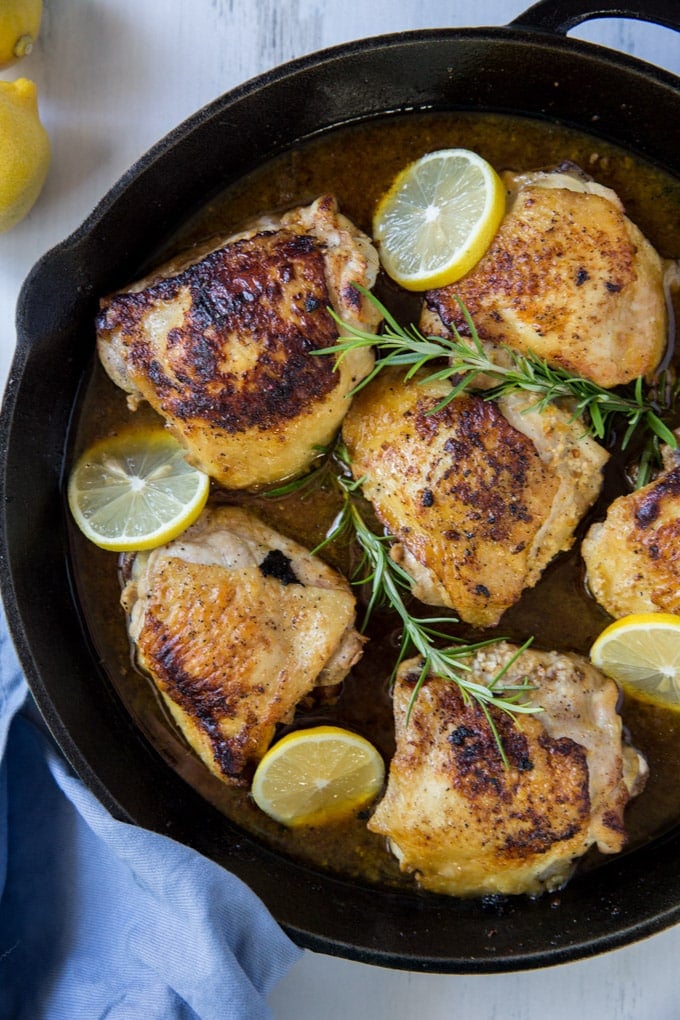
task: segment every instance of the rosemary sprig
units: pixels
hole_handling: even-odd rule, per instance
[[[634,479],[635,488],[639,489],[651,481],[654,474],[663,463],[661,448],[662,437],[658,435],[651,435],[644,446],[636,463]],[[652,393],[656,395],[656,404],[670,411],[675,409],[680,391],[680,379],[676,378],[674,373],[665,368],[656,378],[653,383]],[[671,449],[676,448],[676,443],[671,443]]]
[[[647,446],[658,448],[659,440],[674,448],[678,447],[676,437],[660,415],[658,405],[645,397],[643,378],[638,378],[626,388],[609,390],[581,376],[548,365],[545,360],[531,352],[523,354],[501,344],[507,363],[496,363],[486,351],[467,309],[460,303],[471,337],[464,339],[454,326],[451,337],[425,336],[412,324],[404,328],[375,296],[364,288],[356,287],[374,304],[384,318],[383,334],[375,335],[345,323],[331,310],[340,332],[338,343],[314,354],[336,353],[338,363],[351,351],[370,346],[380,354],[371,373],[360,382],[354,392],[365,386],[387,366],[404,366],[406,380],[428,364],[446,359],[447,365],[437,367],[423,378],[424,383],[434,380],[451,379],[451,390],[434,410],[439,410],[463,391],[475,389],[475,378],[481,374],[496,383],[479,392],[484,399],[497,399],[519,390],[537,395],[532,409],[544,410],[550,402],[568,400],[575,417],[585,416],[589,433],[599,440],[608,440],[616,418],[623,417],[627,424],[620,448],[626,449],[635,433],[643,432]]]
[[[393,679],[400,664],[412,650],[422,658],[422,666],[409,703],[407,722],[422,686],[430,673],[456,683],[466,704],[474,700],[484,713],[505,765],[508,761],[490,709],[494,707],[511,715],[541,712],[541,707],[521,700],[522,695],[533,689],[530,683],[504,684],[503,677],[512,663],[531,642],[527,641],[488,686],[472,681],[468,675],[471,671],[469,660],[473,652],[498,640],[494,638],[474,643],[465,642],[439,630],[439,624],[452,621],[451,617],[416,618],[410,612],[404,600],[404,593],[410,590],[411,577],[389,554],[390,535],[379,536],[367,525],[360,511],[356,497],[362,480],[354,480],[347,474],[338,474],[336,478],[343,496],[342,507],[324,541],[314,552],[331,542],[350,533],[356,539],[363,554],[353,583],[371,586],[363,629],[379,605],[386,605],[399,616],[402,627],[402,640],[392,675]],[[348,464],[347,451],[340,445],[337,456],[341,463]],[[443,647],[438,645],[441,640],[448,642]]]

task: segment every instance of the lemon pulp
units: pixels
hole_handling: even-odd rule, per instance
[[[170,541],[196,520],[204,506],[209,492],[209,478],[205,473],[188,464],[181,445],[164,429],[126,432],[97,442],[81,456],[72,470],[68,484],[68,501],[74,519],[81,530],[91,541],[102,548],[118,552],[149,549]]]
[[[354,732],[333,726],[320,726],[288,734],[270,748],[259,763],[254,776],[251,792],[258,808],[289,827],[324,824],[339,820],[362,808],[377,796],[384,782],[384,762],[376,748],[367,740]]]
[[[410,290],[423,290],[449,285],[469,272],[484,254],[491,243],[505,212],[505,189],[495,169],[477,153],[464,149],[447,149],[429,153],[410,164],[400,173],[378,205],[374,216],[373,233],[384,269],[397,283]]]

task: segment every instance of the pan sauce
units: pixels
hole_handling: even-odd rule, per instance
[[[432,149],[459,146],[476,150],[498,168],[530,169],[571,160],[618,193],[628,213],[664,257],[680,257],[680,182],[620,150],[581,133],[527,119],[474,114],[415,114],[335,131],[280,156],[206,205],[162,251],[157,251],[135,274],[136,278],[179,250],[206,236],[229,233],[260,213],[305,203],[327,190],[337,195],[342,212],[368,233],[375,201],[407,162]],[[367,831],[362,817],[326,828],[290,832],[263,815],[243,791],[229,789],[208,773],[187,748],[149,683],[133,669],[119,597],[116,555],[98,550],[71,528],[73,572],[88,629],[109,680],[141,730],[173,768],[230,819],[273,848],[311,865],[371,883],[412,886],[384,847],[383,839]],[[536,647],[584,652],[610,619],[585,592],[577,540],[574,549],[552,563],[537,586],[524,594],[519,604],[506,613],[496,633],[518,643],[533,634]],[[680,714],[626,701],[622,711],[633,742],[648,758],[651,774],[645,791],[626,811],[632,849],[680,822]],[[296,725],[329,722],[353,728],[370,738],[388,759],[394,750],[387,663],[395,657],[399,637],[393,618],[375,616],[364,657],[343,685],[337,704],[307,704],[298,714]],[[272,525],[308,547],[321,540],[337,508],[332,490],[318,489],[305,497],[296,494],[283,499],[238,495],[236,501],[249,505]],[[123,395],[95,364],[85,384],[72,442],[73,456],[97,437],[132,419],[141,423],[155,417],[148,408],[129,415]],[[625,487],[623,460],[615,455],[607,469],[603,495],[579,529],[579,537]],[[418,321],[418,295],[408,295],[381,277],[376,292],[402,322]],[[352,550],[336,547],[326,552],[336,566],[351,570]],[[480,634],[455,624],[451,632],[474,639]],[[582,867],[604,860],[592,852]],[[235,500],[216,490],[213,498]]]

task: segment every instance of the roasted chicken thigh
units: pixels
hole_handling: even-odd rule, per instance
[[[585,377],[609,388],[654,371],[663,356],[667,341],[668,320],[664,284],[665,264],[634,223],[627,217],[616,193],[577,172],[563,170],[503,175],[508,189],[508,210],[491,246],[476,267],[455,284],[426,293],[420,326],[425,334],[446,336],[454,325],[464,336],[468,329],[458,300],[466,305],[481,339],[526,353],[531,351],[552,365]]]
[[[334,436],[349,405],[348,393],[371,369],[374,355],[366,348],[346,357],[336,371],[332,357],[314,357],[314,352],[334,344],[339,332],[327,309],[331,306],[343,320],[371,331],[377,329],[381,316],[353,284],[373,287],[378,269],[378,256],[369,239],[338,211],[336,200],[328,195],[279,217],[263,219],[247,231],[176,259],[149,277],[103,300],[97,322],[98,351],[102,364],[113,381],[128,393],[131,408],[146,399],[188,449],[189,458],[227,489],[252,488],[302,472]]]
[[[643,788],[648,769],[642,755],[622,742],[622,725],[617,710],[617,686],[579,656],[526,650],[515,659],[518,648],[502,642],[477,651],[470,660],[469,680],[487,686],[504,666],[503,684],[529,683],[534,688],[525,699],[542,708],[540,713],[522,716],[515,722],[497,708],[490,711],[508,760],[504,764],[486,715],[473,700],[466,704],[455,682],[429,675],[408,712],[421,671],[421,660],[413,659],[401,664],[393,693],[397,750],[391,762],[386,793],[369,821],[368,829],[386,836],[404,871],[413,872],[420,886],[431,891],[459,896],[530,893],[559,888],[567,881],[577,860],[594,844],[604,853],[616,853],[625,845],[624,807]]]
[[[611,615],[618,618],[631,613],[663,611],[680,615],[680,454],[666,446],[664,453],[664,470],[654,481],[634,492],[619,497],[609,507],[604,521],[592,524],[581,545],[581,551],[587,570],[587,583],[594,597]]]
[[[128,627],[139,667],[149,674],[190,746],[218,778],[231,785],[246,785],[249,772],[266,751],[277,725],[291,720],[296,705],[317,686],[339,683],[361,655],[363,640],[354,628],[355,598],[343,577],[294,542],[277,533],[252,514],[235,506],[208,508],[184,534],[164,547],[135,555],[128,563],[122,603],[128,615]]]
[[[531,409],[532,397],[513,396],[496,403],[475,395],[460,395],[439,411],[436,406],[451,389],[445,381],[424,382],[422,373],[405,382],[399,369],[384,370],[357,395],[343,425],[343,437],[350,454],[353,471],[377,515],[395,539],[392,554],[414,580],[413,594],[425,603],[453,608],[462,620],[482,628],[494,625],[526,588],[534,585],[553,556],[572,545],[575,526],[599,494],[607,453],[585,434],[582,421],[552,405],[541,412]]]

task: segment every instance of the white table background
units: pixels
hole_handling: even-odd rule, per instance
[[[506,24],[530,5],[518,0],[192,0],[47,0],[38,45],[23,63],[0,74],[2,78],[30,77],[38,84],[42,119],[52,139],[52,163],[45,189],[29,217],[8,234],[0,235],[0,383],[5,385],[14,346],[14,309],[23,278],[38,257],[77,227],[121,174],[156,141],[197,109],[239,83],[282,62],[337,43],[387,32],[433,27]],[[478,976],[428,975],[387,970],[308,952],[275,989],[270,1002],[277,1020],[337,1020],[348,1017],[399,1020],[463,1017],[480,1020],[572,1020],[573,1016],[617,1020],[677,1020],[680,1016],[680,926],[626,948],[593,959],[532,972]],[[602,20],[580,27],[572,35],[625,51],[680,73],[680,35],[635,21]]]

